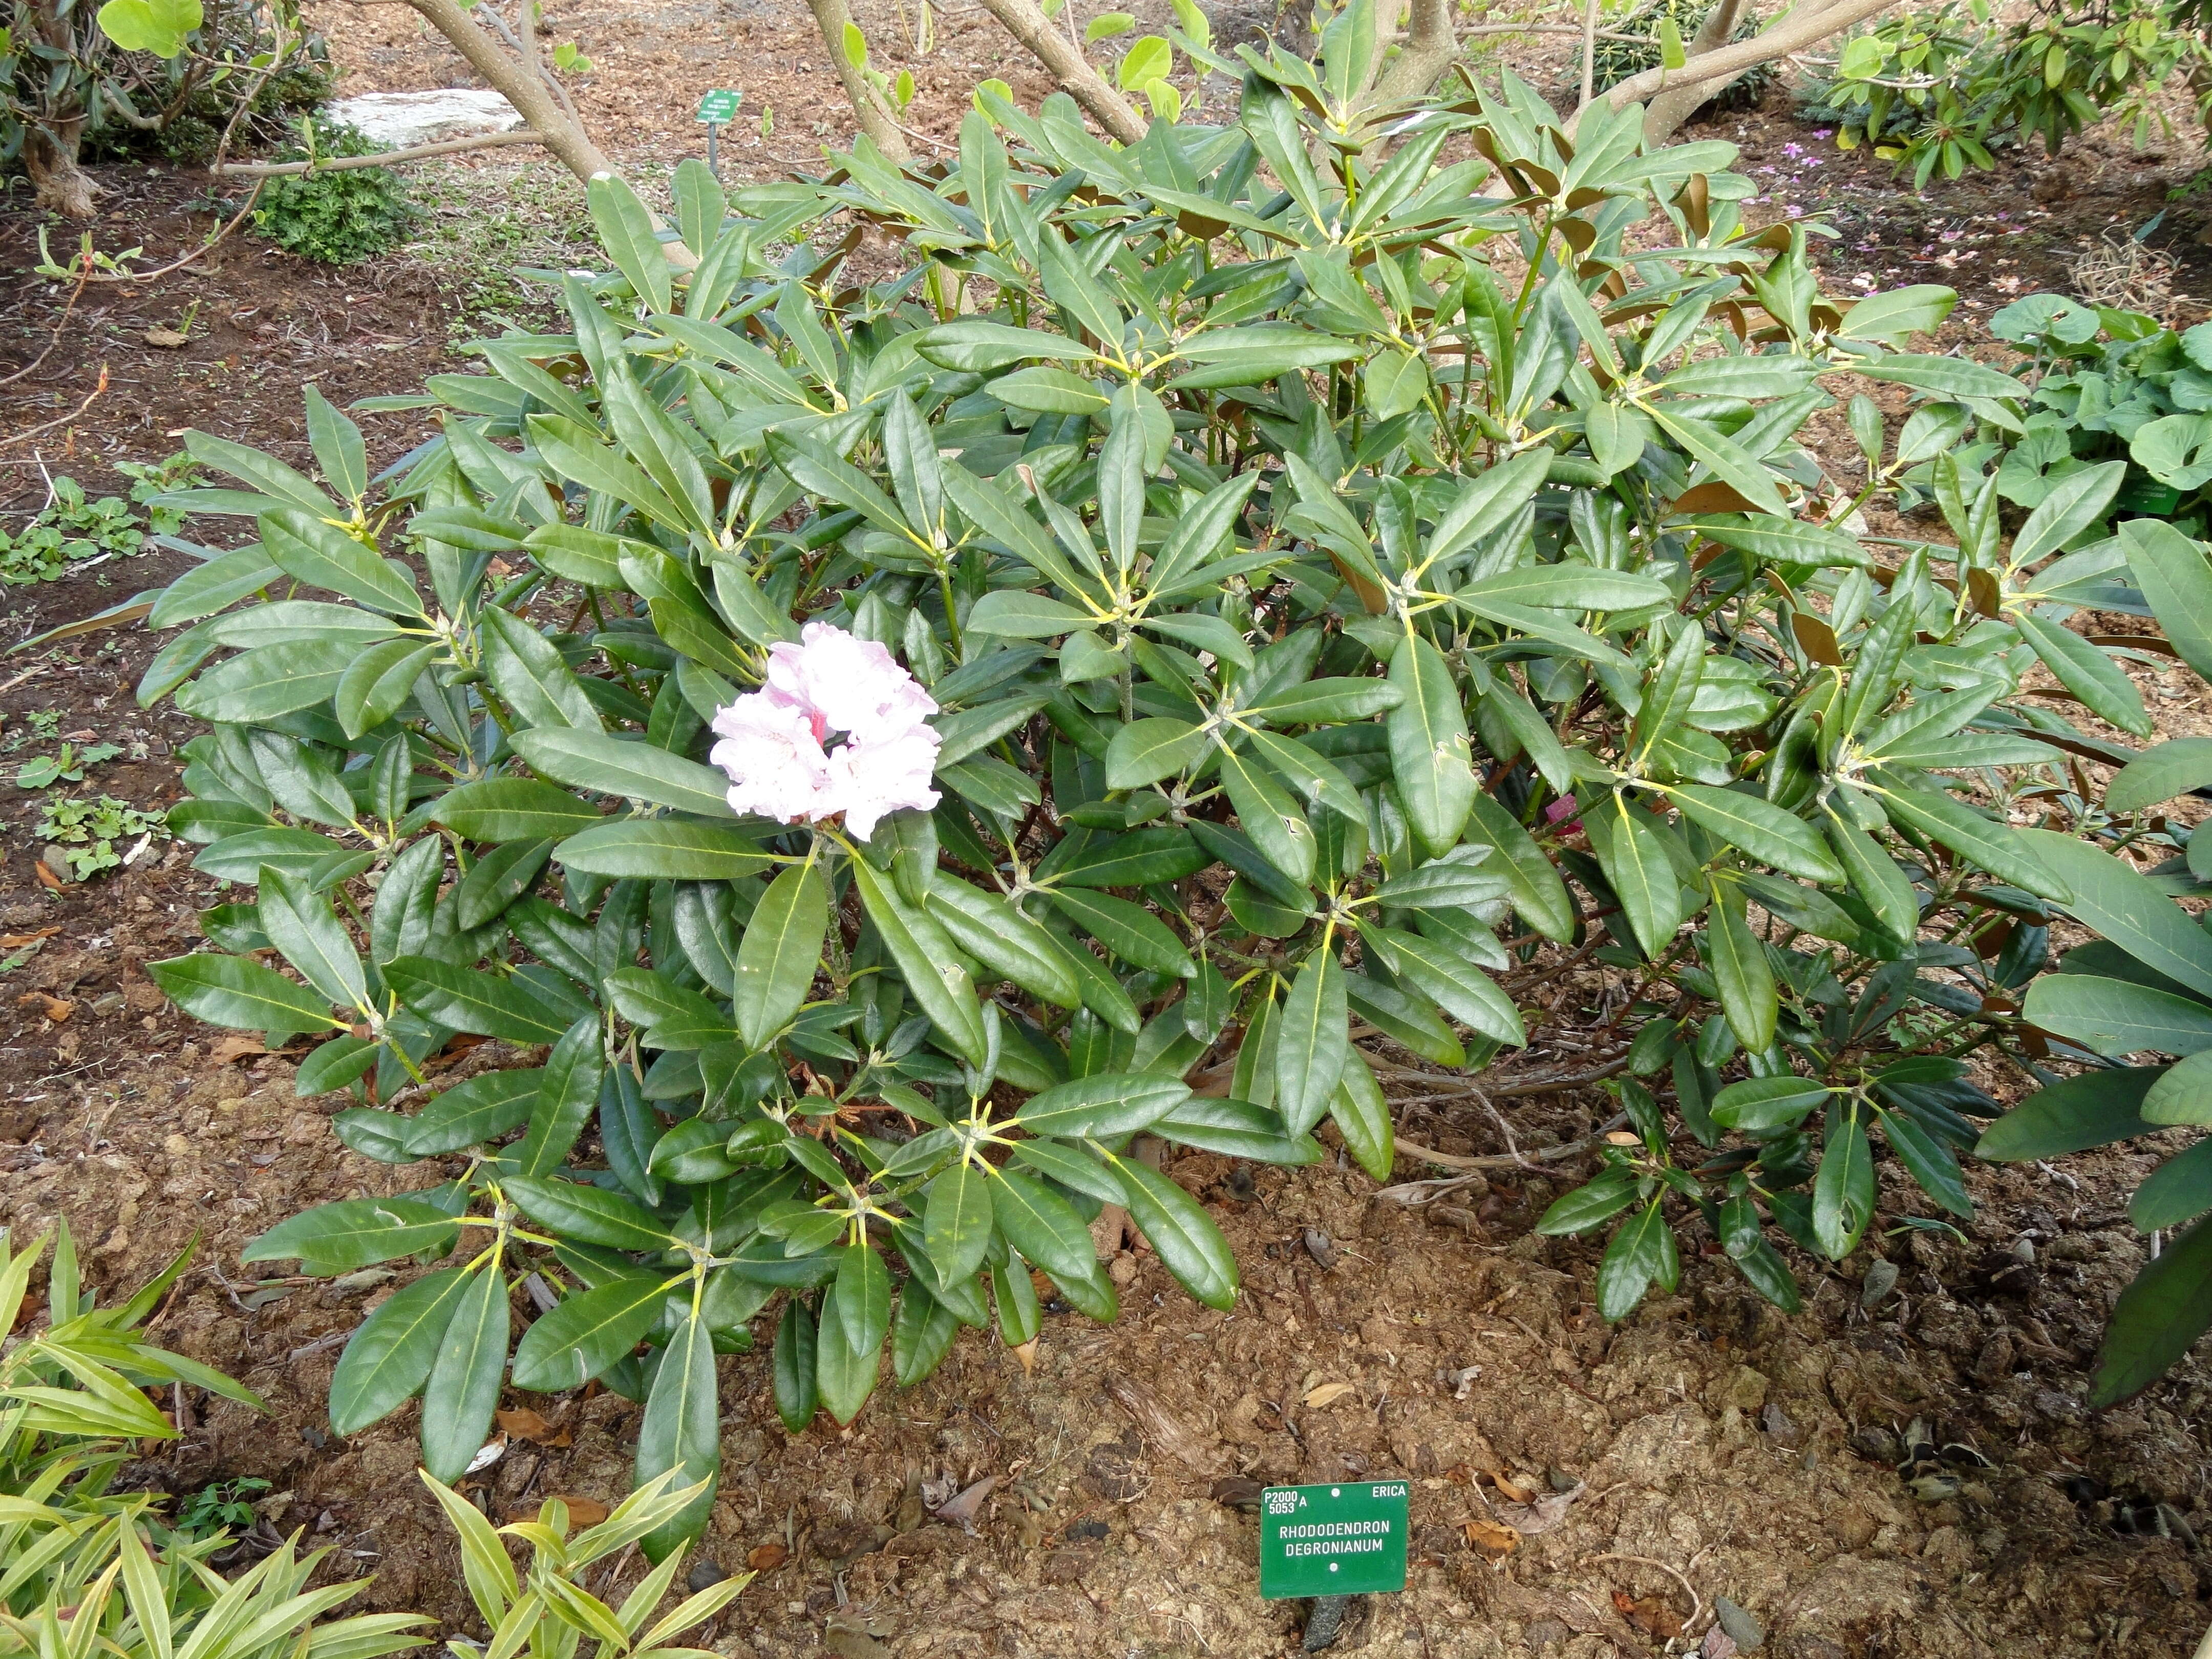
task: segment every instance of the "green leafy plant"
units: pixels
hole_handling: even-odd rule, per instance
[[[1678,52],[1682,42],[1693,38],[1712,8],[1712,0],[1657,0],[1657,4],[1633,6],[1617,27],[1607,27],[1595,46],[1592,60],[1595,88],[1601,92],[1638,73],[1658,65],[1662,60],[1662,32],[1671,29]],[[1777,70],[1771,63],[1754,66],[1716,94],[1707,106],[1728,112],[1756,108],[1776,82]],[[1761,26],[1759,18],[1747,6],[1731,40],[1742,40],[1756,36]]]
[[[144,479],[133,483],[131,500],[113,496],[89,499],[76,479],[63,474],[52,479],[49,501],[12,537],[0,532],[0,581],[18,585],[59,580],[76,563],[106,556],[134,556],[144,551],[148,533],[167,533],[181,521],[173,511],[153,507],[154,523],[133,510]]]
[[[2025,15],[2000,18],[1985,0],[1949,0],[1929,9],[1884,15],[1840,39],[1837,57],[1819,65],[1801,89],[1801,109],[1810,118],[1838,124],[1838,143],[1847,150],[1866,143],[1911,173],[1917,190],[1937,172],[1956,179],[1969,167],[1993,167],[1992,147],[2039,139],[2052,156],[2086,125],[2112,119],[2131,126],[2138,146],[2166,121],[2165,94],[2176,84],[2193,84],[2209,61],[2201,9],[2188,0],[2126,0],[2118,6],[2079,6],[2064,0],[2041,0]]]
[[[2027,987],[2023,1014],[2045,1040],[2048,1060],[2085,1067],[2063,1079],[2044,1070],[2045,1087],[1991,1125],[1978,1146],[1982,1157],[2010,1160],[2047,1158],[2172,1127],[2212,1122],[2203,1052],[2212,1041],[2212,935],[2174,901],[2212,887],[2212,835],[2186,833],[2154,810],[2179,795],[2212,785],[2212,741],[2187,737],[2164,741],[2133,758],[2112,778],[2087,836],[2034,832],[2032,837],[2073,892],[2066,913],[2097,934]],[[2110,1405],[2140,1392],[2178,1361],[2212,1323],[2212,1165],[2203,1139],[2161,1163],[2136,1189],[2129,1215],[2151,1237],[2173,1232],[2114,1306],[2092,1391],[2093,1404]],[[2120,526],[2117,548],[2174,651],[2200,676],[2212,676],[2212,573],[2203,545],[2165,523],[2139,519]],[[2153,861],[2140,868],[2130,856],[2145,852]]]
[[[2126,463],[2126,481],[2112,502],[2114,512],[2161,517],[2193,530],[2203,527],[2212,482],[2212,326],[2177,332],[2143,313],[2095,306],[2068,296],[2037,293],[2009,304],[1990,319],[1990,332],[2021,355],[2014,371],[2030,390],[2021,418],[1984,419],[1959,458],[1971,469],[1996,459],[1998,493],[2014,505],[2033,508],[2062,481],[2109,460]]]
[[[226,1528],[241,1529],[252,1526],[256,1517],[252,1498],[270,1488],[269,1480],[251,1476],[210,1483],[196,1492],[179,1507],[175,1525],[178,1531],[188,1534],[204,1534]]]
[[[163,812],[142,811],[105,793],[89,803],[75,798],[50,798],[42,805],[42,816],[33,832],[41,842],[62,847],[77,881],[86,880],[103,871],[121,866],[125,856],[116,843],[169,838]]]
[[[345,265],[380,256],[402,242],[419,216],[398,177],[382,167],[312,171],[274,179],[264,187],[253,215],[254,230],[286,252],[320,263]],[[301,123],[304,143],[282,153],[279,160],[294,161],[370,155],[386,148],[350,128],[336,126],[316,116]]]
[[[201,1536],[162,1519],[160,1494],[112,1489],[138,1441],[174,1439],[178,1431],[143,1391],[179,1384],[259,1407],[258,1398],[221,1373],[145,1341],[137,1328],[155,1310],[189,1260],[190,1247],[126,1301],[102,1309],[82,1284],[74,1243],[66,1226],[18,1251],[0,1229],[0,1334],[13,1330],[24,1306],[33,1270],[51,1241],[46,1329],[12,1338],[0,1358],[0,1654],[104,1654],[124,1659],[163,1659],[178,1652],[217,1659],[372,1659],[422,1644],[412,1630],[429,1621],[405,1613],[324,1617],[362,1590],[366,1580],[307,1589],[323,1551],[301,1557],[292,1540],[229,1582],[208,1564],[229,1540],[222,1530]]]
[[[20,788],[45,789],[58,781],[82,782],[88,767],[102,763],[124,751],[119,744],[94,743],[81,750],[65,741],[55,754],[27,759],[18,769],[15,781]]]
[[[494,1530],[480,1509],[426,1472],[422,1477],[460,1540],[465,1584],[491,1637],[489,1652],[551,1659],[576,1654],[580,1642],[592,1643],[593,1659],[635,1654],[658,1659],[713,1659],[707,1650],[673,1644],[684,1632],[712,1620],[752,1581],[751,1571],[724,1577],[695,1591],[663,1616],[653,1616],[674,1585],[684,1556],[669,1554],[615,1607],[599,1598],[582,1582],[586,1568],[663,1531],[700,1503],[706,1483],[680,1488],[672,1469],[643,1484],[599,1522],[571,1534],[568,1506],[560,1498],[547,1499],[536,1517]],[[502,1539],[515,1538],[530,1546],[531,1563],[519,1576]]]
[[[422,1394],[425,1466],[452,1479],[481,1445],[501,1392],[606,1385],[642,1399],[640,1480],[680,1470],[700,1495],[642,1540],[660,1559],[698,1528],[720,1465],[714,1368],[777,1299],[769,1371],[786,1423],[860,1412],[889,1349],[902,1385],[929,1375],[964,1324],[1025,1346],[1042,1328],[1033,1269],[1093,1317],[1116,1307],[1087,1222],[1115,1206],[1194,1296],[1231,1306],[1237,1267],[1205,1206],[1161,1170],[1158,1143],[1293,1165],[1321,1159],[1323,1131],[1379,1179],[1395,1162],[1389,1101],[1352,1017],[1419,1068],[1478,1068],[1528,1035],[1514,995],[1574,949],[1617,972],[1600,1030],[1636,1076],[1619,1093],[1638,1140],[1545,1218],[1553,1232],[1615,1224],[1599,1288],[1609,1319],[1680,1273],[1677,1229],[1708,1230],[1764,1294],[1795,1304],[1766,1218],[1823,1255],[1847,1255],[1874,1219],[1876,1137],[1948,1211],[1966,1207],[1955,1152],[1996,1108],[1966,1079],[1966,1054],[2018,1041],[2002,998],[2035,969],[2060,881],[2008,822],[2013,790],[2058,775],[2012,698],[2029,644],[2076,667],[2026,616],[2103,500],[2056,493],[2006,546],[1989,493],[1956,498],[1962,545],[1875,553],[1796,434],[1844,369],[1948,408],[2024,395],[1995,369],[1899,349],[1950,309],[1938,288],[1842,301],[1820,295],[1801,228],[1748,232],[1726,143],[1641,152],[1641,111],[1594,107],[1573,134],[1520,82],[1421,110],[1380,150],[1361,104],[1374,16],[1355,5],[1330,21],[1318,61],[1176,43],[1244,84],[1234,125],[1155,124],[1141,144],[1108,147],[1061,96],[1030,116],[985,87],[953,161],[917,179],[861,143],[830,183],[724,192],[696,162],[678,169],[674,212],[697,268],[672,273],[641,202],[611,179],[590,194],[611,272],[564,283],[568,330],[481,342],[487,374],[432,380],[444,433],[379,494],[355,426],[310,390],[307,423],[322,480],[201,434],[189,453],[239,483],[196,505],[256,520],[258,540],[191,570],[154,603],[165,643],[139,690],[205,720],[170,819],[204,872],[258,890],[203,918],[214,949],[150,969],[182,1008],[219,1024],[324,1037],[298,1073],[302,1094],[355,1087],[337,1133],[392,1164],[469,1150],[465,1174],[400,1196],[328,1204],[279,1224],[249,1252],[326,1275],[416,1255],[438,1262],[363,1323],[333,1379],[332,1425],[349,1433]],[[913,802],[808,806],[853,760],[801,691],[811,651],[843,652],[885,696],[936,706]],[[843,211],[906,239],[913,270],[852,288],[807,232]],[[459,1031],[507,1040],[530,1062],[434,1089],[422,1063]],[[511,1281],[533,1271],[557,1299],[513,1346]],[[784,715],[785,771],[742,757]],[[1898,479],[1878,427],[1863,500]]]
[[[184,514],[163,499],[171,493],[193,488],[205,482],[190,455],[179,452],[157,462],[146,463],[117,460],[112,470],[131,481],[127,496],[133,504],[143,508],[149,533],[154,538],[173,533],[183,526]]]

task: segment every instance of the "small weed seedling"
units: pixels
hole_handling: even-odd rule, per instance
[[[0,744],[0,753],[12,753],[34,742],[52,740],[58,738],[61,710],[40,710],[27,713],[23,718],[22,727],[8,735]]]
[[[169,838],[164,813],[142,811],[105,793],[91,803],[70,796],[47,799],[35,832],[40,842],[62,848],[77,881],[122,865],[126,854],[118,852],[116,842]]]
[[[89,744],[81,750],[64,741],[55,754],[33,757],[22,763],[16,775],[17,787],[27,789],[44,789],[58,781],[82,782],[87,767],[101,763],[122,752],[121,745],[106,743]]]
[[[173,533],[183,521],[179,510],[158,504],[160,496],[198,482],[188,456],[178,455],[154,464],[119,463],[116,469],[133,480],[127,499],[112,495],[88,499],[81,483],[65,474],[52,479],[48,502],[13,538],[0,530],[0,582],[19,585],[58,580],[75,565],[107,556],[135,556],[145,551],[148,536]]]
[[[223,1529],[241,1531],[253,1524],[256,1516],[252,1500],[255,1495],[267,1491],[270,1484],[266,1479],[243,1477],[210,1483],[183,1502],[179,1510],[174,1528],[186,1536],[204,1536]]]

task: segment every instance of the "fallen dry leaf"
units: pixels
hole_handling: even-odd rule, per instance
[[[263,1038],[247,1035],[232,1035],[218,1040],[214,1045],[210,1055],[210,1062],[218,1065],[231,1064],[245,1059],[264,1055],[267,1051]]]
[[[1559,1525],[1573,1503],[1586,1492],[1586,1483],[1578,1481],[1570,1490],[1540,1496],[1531,1504],[1510,1503],[1498,1506],[1499,1517],[1523,1534],[1543,1534]]]
[[[974,1483],[933,1510],[939,1519],[960,1526],[963,1531],[972,1535],[975,1530],[974,1522],[984,1501],[1000,1483],[1001,1476],[991,1475]]]
[[[1037,1355],[1039,1338],[1033,1337],[1027,1341],[1014,1347],[1012,1351],[1021,1364],[1025,1377],[1033,1376]]]
[[[146,330],[143,337],[146,344],[158,349],[181,349],[190,343],[190,335],[171,329],[158,326]]]
[[[67,1021],[74,1011],[75,1003],[38,992],[27,992],[18,997],[17,1006],[36,1008],[51,1022],[59,1024]]]
[[[1355,1392],[1354,1384],[1339,1382],[1322,1384],[1304,1396],[1303,1405],[1310,1409],[1322,1409]]]
[[[1211,1475],[1219,1472],[1218,1436],[1195,1429],[1124,1376],[1109,1377],[1105,1387],[1109,1396],[1133,1419],[1144,1438],[1156,1452],[1164,1452],[1195,1470]]]
[[[498,1427],[509,1436],[546,1446],[564,1447],[573,1443],[573,1432],[565,1429],[558,1429],[541,1413],[531,1407],[500,1409],[495,1415]]]
[[[0,948],[12,949],[30,945],[58,934],[62,930],[58,927],[48,927],[28,933],[0,934]]]
[[[57,875],[50,866],[41,861],[33,864],[33,874],[41,884],[52,890],[59,890],[68,884],[63,878]]]
[[[1670,1641],[1680,1636],[1683,1621],[1663,1597],[1655,1595],[1636,1599],[1620,1590],[1613,1591],[1613,1605],[1631,1626],[1650,1640],[1661,1642]]]
[[[469,1474],[474,1474],[496,1462],[507,1449],[507,1437],[504,1432],[495,1432],[471,1458],[464,1473]]]
[[[753,1572],[765,1572],[779,1567],[788,1559],[789,1550],[782,1542],[770,1542],[756,1547],[746,1556],[746,1565]]]
[[[1462,1523],[1462,1534],[1468,1546],[1492,1561],[1501,1560],[1518,1547],[1522,1534],[1509,1527],[1500,1526],[1480,1518],[1470,1518]]]
[[[1480,1472],[1490,1480],[1501,1497],[1512,1503],[1526,1504],[1534,1495],[1533,1488],[1525,1486],[1500,1469],[1486,1464]]]
[[[562,1503],[567,1509],[572,1529],[594,1526],[606,1520],[611,1512],[608,1504],[591,1498],[568,1494],[556,1494],[545,1500],[549,1504],[555,1501]],[[536,1518],[544,1520],[545,1509],[541,1505]]]

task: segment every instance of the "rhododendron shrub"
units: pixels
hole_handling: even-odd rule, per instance
[[[953,163],[901,173],[863,146],[831,180],[724,195],[700,167],[678,169],[673,210],[699,266],[672,276],[636,198],[602,180],[592,202],[612,270],[564,283],[569,331],[482,342],[484,373],[431,380],[441,435],[379,479],[350,422],[308,393],[318,477],[202,435],[191,453],[237,482],[183,503],[254,528],[155,599],[153,624],[178,627],[141,689],[206,720],[169,821],[242,896],[203,918],[210,947],[153,971],[202,1018],[312,1042],[299,1091],[353,1091],[333,1127],[355,1150],[420,1173],[406,1196],[330,1204],[280,1224],[249,1253],[331,1274],[415,1256],[429,1264],[365,1321],[337,1369],[331,1419],[345,1434],[421,1395],[425,1462],[442,1479],[466,1467],[502,1393],[608,1386],[641,1399],[640,1474],[718,1468],[717,1360],[756,1341],[786,1422],[854,1418],[879,1380],[926,1377],[965,1324],[1025,1350],[1054,1302],[1110,1318],[1117,1292],[1093,1245],[1135,1237],[1196,1297],[1233,1306],[1238,1273],[1187,1157],[1394,1167],[1383,1068],[1449,1079],[1531,1038],[1516,988],[1559,1004],[1571,958],[1613,976],[1572,1066],[1616,1078],[1621,1129],[1546,1229],[1611,1228],[1597,1294],[1614,1318],[1702,1251],[1786,1304],[1796,1292],[1766,1224],[1821,1255],[1847,1255],[1874,1220],[1878,1151],[1953,1209],[1978,1095],[1958,1055],[2006,1035],[2001,992],[2033,972],[2058,880],[2021,839],[1925,769],[2051,757],[2004,700],[2027,657],[2012,619],[2027,578],[2080,529],[2081,491],[2032,519],[2008,555],[1983,506],[1972,571],[1916,546],[1886,568],[1847,530],[1852,501],[1925,461],[1922,415],[1855,480],[1830,480],[1794,437],[1845,368],[1940,406],[2005,410],[2015,384],[1973,363],[1899,349],[1948,308],[1947,291],[1822,299],[1798,230],[1747,233],[1725,143],[1642,153],[1638,112],[1594,110],[1571,137],[1524,87],[1421,112],[1369,155],[1336,67],[1255,55],[1237,121],[1106,146],[1057,98],[1030,116],[984,93]],[[868,288],[842,278],[841,216],[906,239],[914,268]],[[1962,940],[2002,914],[2014,942],[1987,963]]]

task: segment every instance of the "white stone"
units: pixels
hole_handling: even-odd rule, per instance
[[[525,125],[525,118],[496,90],[452,88],[416,92],[366,94],[336,100],[324,112],[331,122],[353,127],[376,142],[396,148],[513,130]]]

